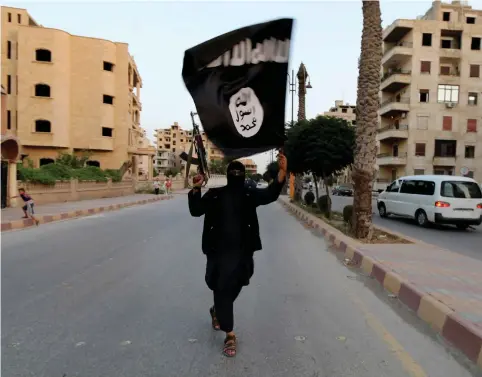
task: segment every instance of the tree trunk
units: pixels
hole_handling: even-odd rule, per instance
[[[329,190],[329,177],[323,179],[326,191],[327,200],[328,204],[326,216],[327,218],[331,218],[331,213],[332,203]]]
[[[382,55],[382,34],[380,6],[379,1],[371,0],[365,0],[362,5],[363,15],[363,26],[361,46],[361,53],[359,61],[359,69],[356,114],[357,118],[356,137],[356,144],[352,176],[354,184],[354,232],[357,239],[370,238],[372,233],[372,189],[376,156],[376,134],[378,123],[379,95],[380,83],[380,71]]]
[[[313,173],[313,181],[314,181],[316,197],[315,202],[316,203],[318,202],[319,194],[318,183],[317,178],[318,180],[317,176]]]
[[[306,79],[308,75],[306,68],[303,63],[301,63],[297,74],[298,82],[298,94],[299,98],[298,113],[298,121],[305,120],[306,118],[305,98],[306,92]],[[301,200],[302,196],[303,184],[303,176],[298,174],[295,177],[295,200]]]

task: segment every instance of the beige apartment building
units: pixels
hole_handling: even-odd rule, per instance
[[[249,175],[253,175],[258,173],[257,166],[257,164],[251,159],[241,159],[237,160],[240,161],[245,166],[246,174]]]
[[[189,153],[193,136],[193,130],[185,130],[176,122],[168,128],[162,129],[156,129],[154,135],[157,146],[157,153],[155,160],[156,169],[160,172],[162,172],[169,168],[175,167],[181,169],[184,173],[185,163],[178,156],[183,152]],[[207,139],[205,132],[201,132],[204,144],[207,154],[208,161],[223,159],[223,154],[216,146]],[[196,167],[192,166],[194,171]]]
[[[342,100],[336,100],[334,106],[329,109],[329,111],[323,113],[323,116],[332,117],[343,119],[353,125],[356,125],[356,105],[351,105],[348,103],[346,103]]]
[[[377,179],[378,187],[383,188],[392,180],[403,175],[426,174],[466,175],[482,182],[482,22],[482,11],[473,9],[464,2],[453,1],[449,4],[436,1],[425,15],[413,20],[398,19],[383,31],[384,54],[382,60],[380,127],[378,131],[379,151],[377,162],[379,170]]]
[[[2,36],[1,59],[2,70],[1,81],[7,92],[7,133],[16,136],[21,144],[21,154],[31,159],[36,167],[52,162],[60,152],[80,153],[87,150],[93,153],[90,164],[105,168],[129,170],[132,176],[138,176],[138,159],[142,156],[153,156],[156,150],[143,144],[144,132],[140,125],[140,117],[142,106],[140,101],[141,77],[133,57],[129,53],[127,43],[113,42],[102,39],[72,35],[65,31],[39,25],[25,9],[1,7]]]

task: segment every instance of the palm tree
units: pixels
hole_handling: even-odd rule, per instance
[[[298,93],[299,97],[298,116],[298,122],[306,119],[306,109],[305,105],[306,87],[306,79],[308,75],[305,65],[302,62],[297,73],[298,83]],[[294,186],[294,201],[300,201],[302,197],[303,185],[302,175],[297,174],[295,177]]]
[[[356,139],[356,145],[352,175],[354,183],[354,231],[357,239],[371,238],[372,230],[372,190],[376,157],[376,134],[378,123],[380,79],[380,71],[382,55],[382,33],[380,3],[374,0],[362,0],[363,26],[361,46],[361,55],[359,61],[359,70],[356,112],[357,116]]]

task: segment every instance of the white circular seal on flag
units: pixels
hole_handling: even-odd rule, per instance
[[[253,89],[249,88],[241,88],[239,91],[230,98],[229,109],[236,129],[240,135],[246,138],[252,137],[258,133],[262,125],[264,116],[263,108]]]

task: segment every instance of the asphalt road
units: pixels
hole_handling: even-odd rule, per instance
[[[134,377],[226,376],[295,377],[455,377],[481,376],[464,357],[444,344],[411,313],[389,297],[373,281],[344,267],[334,254],[327,252],[324,240],[313,235],[277,204],[260,210],[260,221],[265,248],[256,255],[255,277],[236,302],[236,327],[239,338],[239,355],[234,359],[226,359],[221,354],[222,334],[211,331],[208,311],[212,296],[204,284],[204,258],[200,250],[201,220],[188,216],[186,195],[180,195],[174,200],[63,222],[48,224],[35,228],[2,234],[2,376],[15,377]]]
[[[412,220],[391,216],[385,219],[380,217],[376,205],[376,200],[374,197],[373,202],[373,210],[374,214],[373,219],[374,224],[377,224],[414,238],[479,260],[482,260],[482,226],[476,226],[474,230],[460,230],[453,226],[448,226],[433,225],[427,228],[421,228]],[[346,197],[332,196],[332,209],[341,212],[345,206],[353,203],[353,197]]]

